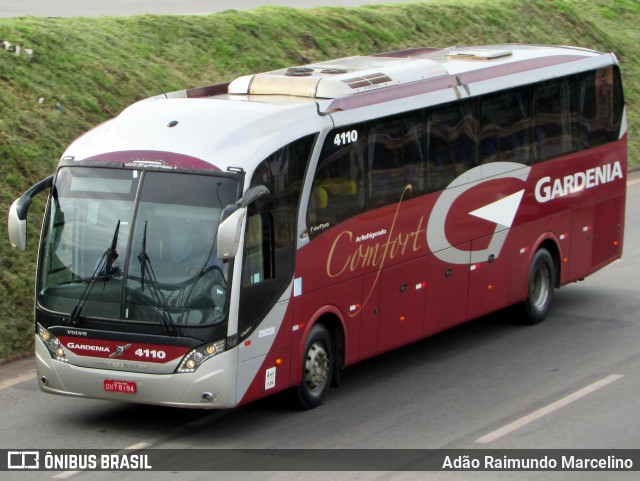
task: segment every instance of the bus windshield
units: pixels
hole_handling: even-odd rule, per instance
[[[137,321],[163,324],[169,332],[182,325],[210,325],[225,322],[227,318],[227,287],[230,283],[226,265],[216,256],[216,235],[222,209],[237,199],[238,183],[230,177],[158,171],[145,171],[87,167],[64,167],[59,172],[53,187],[44,229],[38,280],[38,303],[45,309],[70,316],[72,322],[84,317],[126,321]]]

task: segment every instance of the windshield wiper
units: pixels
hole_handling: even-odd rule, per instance
[[[168,299],[158,285],[157,279],[154,272],[148,255],[146,251],[147,227],[147,221],[145,221],[142,241],[141,250],[137,257],[140,263],[141,275],[140,274],[141,291],[144,291],[145,281],[146,276],[149,280],[149,288],[152,300],[156,304],[153,306],[159,318],[161,323],[167,332],[172,335],[178,335],[179,332],[170,314],[163,308],[168,305]]]
[[[111,244],[103,254],[98,262],[92,275],[87,281],[87,285],[79,298],[77,303],[70,315],[69,323],[73,325],[79,324],[79,318],[87,299],[90,294],[93,287],[97,281],[105,281],[119,272],[119,269],[113,267],[113,264],[118,257],[116,248],[120,224],[120,220],[118,220],[113,236]]]

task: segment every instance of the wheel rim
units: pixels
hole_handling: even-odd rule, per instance
[[[316,390],[320,388],[325,384],[328,377],[330,366],[330,360],[324,345],[320,342],[315,342],[310,348],[308,352],[305,364],[306,378],[306,382],[311,390]]]
[[[532,302],[537,310],[543,310],[548,301],[550,293],[551,275],[548,266],[543,264],[538,267],[535,273],[533,281],[533,287],[531,295]]]

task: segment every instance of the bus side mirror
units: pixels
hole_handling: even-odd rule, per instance
[[[8,220],[8,227],[9,239],[12,247],[20,251],[25,251],[26,247],[26,216],[24,219],[20,219],[18,215],[19,205],[20,198],[19,200],[14,201],[9,211]]]
[[[218,228],[217,243],[217,251],[218,257],[222,260],[234,258],[238,251],[243,221],[249,205],[260,198],[269,194],[269,190],[263,186],[256,186],[249,189],[241,199],[234,204],[227,206],[221,215],[222,220]]]
[[[8,227],[9,239],[12,246],[20,251],[26,251],[26,224],[27,214],[33,199],[37,194],[50,187],[53,181],[53,175],[42,180],[30,188],[19,198],[11,205],[8,216]]]
[[[217,248],[218,257],[222,260],[233,258],[237,253],[239,246],[242,225],[247,209],[246,207],[242,208],[239,208],[227,217],[218,227]]]

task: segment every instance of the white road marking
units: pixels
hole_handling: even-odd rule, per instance
[[[125,448],[123,449],[126,450],[139,450],[147,448],[153,445],[150,443],[145,442],[141,442]]]
[[[61,473],[60,473],[53,476],[54,479],[66,479],[71,477],[81,472],[79,471],[66,471]]]
[[[15,385],[24,382],[35,379],[36,373],[35,369],[33,369],[24,374],[4,381],[0,381],[0,389],[4,389]]]
[[[577,391],[536,411],[521,418],[479,438],[475,442],[481,444],[487,444],[545,416],[576,401],[581,398],[623,377],[621,374],[612,374]]]

